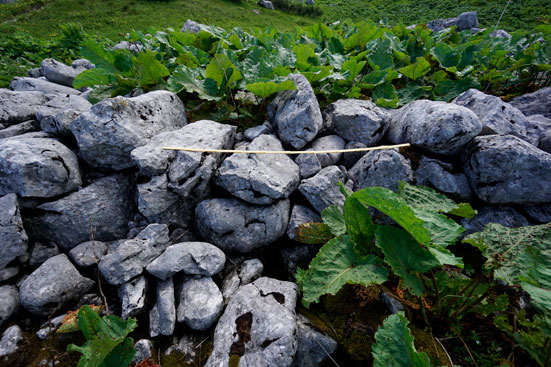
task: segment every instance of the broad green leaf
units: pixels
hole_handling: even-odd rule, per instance
[[[462,259],[457,257],[447,249],[441,246],[435,245],[431,245],[428,249],[433,256],[437,259],[440,265],[447,265],[456,266],[460,268],[464,268],[464,264]]]
[[[430,358],[425,352],[417,352],[414,343],[414,338],[408,327],[408,321],[402,312],[397,314],[391,315],[385,319],[382,326],[380,326],[375,334],[375,342],[372,347],[373,363],[373,367],[431,367]]]
[[[439,265],[440,265],[436,258],[427,250],[419,245],[413,237],[404,230],[394,227],[386,225],[380,225],[376,227],[375,236],[375,244],[381,249],[385,256],[384,261],[391,266],[393,272],[397,275],[404,281],[404,285],[410,289],[413,294],[420,297],[423,292],[423,286],[419,274],[427,271]]]
[[[309,66],[314,65],[314,66],[319,65],[318,58],[315,52],[314,53],[315,44],[298,44],[293,47],[293,50],[296,56],[296,63],[297,67],[301,70],[308,70]]]
[[[453,50],[451,46],[445,43],[437,43],[431,51],[431,53],[436,59],[440,64],[442,68],[446,68],[456,66],[459,61],[459,55]]]
[[[393,57],[390,40],[385,38],[373,42],[374,49],[368,57],[369,64],[373,70],[381,70],[392,69],[394,66]]]
[[[331,232],[334,236],[339,236],[345,234],[347,229],[345,222],[345,219],[341,210],[338,206],[332,205],[322,210],[322,213],[321,213],[323,221],[329,228]]]
[[[92,87],[98,85],[106,85],[112,83],[114,75],[110,73],[104,69],[98,68],[93,69],[84,71],[77,75],[73,82],[73,88],[78,89],[84,87]]]
[[[379,85],[373,90],[372,95],[372,100],[376,102],[379,106],[387,108],[393,108],[397,106],[399,99],[395,89],[391,82],[386,82]]]
[[[360,284],[366,286],[373,284],[380,284],[386,281],[388,276],[388,272],[382,265],[380,260],[372,255],[360,259],[355,253],[353,249],[354,245],[349,236],[344,235],[333,239],[323,246],[310,264],[308,270],[301,276],[301,282],[299,286],[303,292],[303,297],[302,302],[305,307],[309,307],[312,302],[318,302],[320,297],[325,294],[335,294],[346,284]]]
[[[215,101],[221,99],[218,95],[218,89],[215,83],[212,79],[204,79],[204,70],[197,68],[190,68],[184,65],[180,65],[172,74],[168,80],[167,85],[168,89],[173,92],[176,93],[183,91],[190,93],[197,93],[200,99],[211,101]]]
[[[400,73],[413,80],[415,80],[423,76],[428,73],[431,69],[430,64],[424,57],[420,57],[416,59],[416,62],[404,67],[400,68],[399,71]]]
[[[162,81],[164,77],[170,75],[170,71],[157,59],[154,53],[150,50],[146,50],[139,53],[134,62],[134,67],[136,68],[139,86],[142,87],[150,85],[157,85]]]
[[[266,82],[262,82],[247,84],[246,89],[259,97],[264,98],[280,91],[296,89],[294,82],[291,80],[287,80],[279,83],[276,83],[272,81]]]
[[[70,311],[67,313],[58,329],[56,331],[58,334],[74,332],[80,330],[78,323],[78,319],[77,316],[80,309],[75,311]],[[90,309],[99,315],[102,310],[103,310],[103,306],[89,305]]]
[[[367,208],[354,197],[348,197],[345,201],[343,208],[344,217],[346,225],[346,231],[350,236],[355,245],[356,253],[361,256],[364,256],[368,254],[368,250],[371,245],[374,236],[375,226],[372,220],[371,216],[368,212]]]
[[[81,55],[96,65],[96,68],[101,68],[110,73],[114,74],[117,71],[114,65],[115,61],[115,52],[111,50],[107,50],[99,43],[92,40],[87,40],[83,42],[81,49]]]
[[[221,54],[216,54],[211,60],[207,66],[205,76],[210,79],[214,80],[219,88],[224,85],[229,86],[234,82],[240,80],[242,77],[240,72],[234,64],[230,60],[227,55]]]
[[[551,316],[551,269],[549,265],[551,262],[551,249],[549,248],[545,252],[537,248],[528,246],[524,250],[520,255],[518,260],[522,262],[523,267],[528,267],[527,273],[520,276],[521,284],[522,289],[530,295],[531,304],[543,314]]]
[[[295,231],[295,236],[294,240],[298,242],[309,244],[325,244],[334,237],[328,225],[324,223],[313,222],[309,222],[299,226]]]
[[[435,98],[436,100],[449,101],[453,99],[465,91],[472,88],[480,88],[480,83],[472,78],[467,78],[459,80],[444,80],[439,82],[436,86],[434,90]]]
[[[343,72],[346,72],[347,78],[348,80],[353,81],[360,73],[363,68],[366,64],[366,61],[357,61],[353,59],[349,59],[343,63],[342,68]]]

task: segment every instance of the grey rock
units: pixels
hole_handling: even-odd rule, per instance
[[[253,204],[270,204],[279,199],[285,199],[297,188],[300,180],[299,168],[288,155],[276,154],[236,154],[232,155],[224,160],[215,175],[215,183],[222,187],[235,196]],[[274,135],[260,135],[247,146],[245,150],[271,150],[279,151],[284,150],[279,140]]]
[[[482,231],[487,224],[492,223],[497,223],[507,227],[514,228],[524,226],[529,226],[530,224],[526,218],[518,211],[514,208],[509,206],[496,206],[486,205],[477,209],[478,214],[474,218],[470,219],[465,218],[461,220],[461,225],[467,230],[462,234],[465,235]]]
[[[142,44],[138,42],[120,41],[112,48],[115,50],[122,49],[126,49],[135,54],[138,54],[143,49],[143,45]]]
[[[395,314],[399,312],[404,310],[404,307],[402,303],[397,300],[397,299],[390,295],[385,291],[381,291],[380,295],[379,296],[379,301],[383,303],[387,308],[389,313],[391,314]]]
[[[33,247],[28,262],[29,266],[34,267],[38,267],[47,260],[52,257],[56,256],[60,254],[59,248],[55,242],[51,242],[47,243],[36,242]]]
[[[131,183],[128,177],[123,175],[112,175],[95,180],[88,186],[74,193],[68,195],[56,201],[43,204],[38,206],[38,216],[28,218],[28,229],[32,235],[45,241],[50,240],[56,242],[63,250],[69,250],[77,245],[89,240],[92,227],[94,231],[94,239],[101,241],[108,241],[121,238],[126,234],[128,221],[133,217],[133,195]]]
[[[303,180],[299,186],[299,190],[312,206],[319,213],[328,206],[335,205],[342,206],[344,203],[344,197],[340,191],[338,183],[345,181],[346,175],[342,170],[335,166],[330,166],[323,169],[313,177]]]
[[[201,333],[186,333],[179,338],[173,336],[172,342],[165,352],[165,356],[169,356],[174,353],[178,353],[178,360],[181,365],[192,365],[197,363],[198,358],[201,351],[200,348],[196,348],[204,339]]]
[[[297,314],[298,338],[298,344],[294,366],[297,367],[314,367],[321,366],[329,356],[336,350],[338,343],[330,337],[321,333],[314,329],[310,320],[301,314]]]
[[[121,318],[126,319],[129,317],[135,317],[145,311],[147,298],[148,282],[144,276],[140,276],[121,285],[118,291],[118,295],[121,302]]]
[[[258,206],[248,204],[236,199],[213,199],[201,202],[195,210],[196,218],[195,224],[199,235],[208,242],[215,244],[225,252],[236,252],[245,253],[262,246],[272,243],[284,234],[289,220],[290,204],[288,200],[281,200],[270,206]]]
[[[42,316],[47,316],[56,311],[61,310],[71,302],[76,302],[80,296],[89,290],[94,286],[95,282],[80,275],[80,274],[64,254],[60,254],[47,260],[27,278],[25,279],[20,288],[20,297],[21,305],[28,311],[34,314]]]
[[[222,282],[221,288],[220,289],[224,300],[224,304],[227,304],[229,301],[236,293],[241,284],[241,281],[236,270],[235,269],[226,275]]]
[[[551,144],[549,144],[551,136],[551,118],[548,118],[542,115],[531,115],[527,117],[528,123],[526,127],[526,133],[530,141],[533,141],[535,145],[546,152],[551,153]]]
[[[36,332],[36,335],[39,339],[44,340],[48,339],[57,329],[62,323],[66,315],[67,314],[64,314],[53,318],[42,324],[40,329]]]
[[[19,272],[19,267],[17,266],[13,266],[15,267],[3,268],[5,269],[0,269],[0,281],[4,282],[5,281],[10,279],[16,276]]]
[[[88,111],[83,113],[70,124],[71,130],[77,140],[81,156],[92,166],[106,169],[119,170],[133,166],[134,163],[130,156],[131,151],[136,148],[147,144],[152,137],[162,132],[176,130],[186,125],[187,121],[184,105],[176,95],[167,91],[155,91],[133,98],[117,97],[104,100],[96,104]]]
[[[181,32],[185,32],[194,34],[195,33],[199,33],[200,31],[200,24],[196,22],[189,19],[183,24],[185,25],[181,28]]]
[[[343,164],[346,168],[350,168],[366,154],[367,154],[367,151],[361,151],[359,152],[348,152],[343,154]],[[345,145],[345,149],[351,149],[366,148],[368,147],[364,144],[360,142],[351,141]]]
[[[462,13],[458,16],[453,18],[443,19],[437,19],[426,23],[428,28],[434,31],[438,31],[455,26],[457,31],[469,30],[473,28],[477,28],[478,26],[477,11],[470,12],[466,12]]]
[[[72,62],[71,67],[77,69],[88,69],[88,70],[96,68],[95,67],[95,65],[88,60],[86,59],[77,59]]]
[[[512,106],[520,110],[526,116],[539,114],[543,115],[548,118],[551,118],[551,87],[546,87],[538,90],[532,93],[527,94],[511,99],[509,102]]]
[[[92,266],[99,262],[107,252],[108,248],[107,244],[103,242],[99,241],[88,241],[80,244],[73,248],[69,252],[69,256],[74,263],[78,266],[84,268]]]
[[[72,67],[66,65],[56,60],[51,58],[46,58],[41,63],[41,71],[43,76],[44,76],[51,82],[63,85],[72,88],[74,80],[80,71]]]
[[[40,122],[36,120],[31,120],[16,124],[4,129],[0,130],[0,139],[3,139],[11,137],[17,136],[31,132],[40,131]]]
[[[466,176],[462,173],[458,172],[454,172],[453,166],[451,164],[423,156],[419,163],[419,167],[415,172],[415,177],[417,185],[429,186],[456,199],[464,201],[471,201],[473,195]]]
[[[295,82],[296,90],[280,92],[277,96],[270,104],[268,108],[268,114],[270,121],[275,128],[281,140],[297,149],[303,148],[306,144],[314,139],[323,126],[323,120],[318,102],[312,88],[306,78],[299,74],[290,74],[289,78]]]
[[[19,326],[13,325],[5,330],[0,341],[0,358],[8,356],[16,352],[19,348],[18,344],[24,339],[22,332]]]
[[[311,222],[315,222],[319,223],[322,222],[321,216],[317,213],[311,209],[305,206],[297,204],[293,206],[289,223],[287,229],[287,234],[290,239],[293,240],[295,239],[297,229],[300,225]]]
[[[551,187],[550,183],[551,171],[551,154],[545,152],[512,135],[499,136],[492,135],[476,137],[464,153],[464,170],[472,189],[479,198],[488,203],[497,204],[533,204],[551,202]]]
[[[169,336],[173,334],[176,322],[176,313],[174,289],[172,278],[165,280],[159,280],[156,282],[157,286],[156,291],[156,302],[150,311],[149,315],[150,325],[150,336],[155,337],[161,335]]]
[[[151,341],[147,339],[140,339],[134,344],[134,348],[136,352],[133,361],[133,363],[138,363],[149,358],[151,359],[152,357],[153,345]]]
[[[316,154],[299,154],[295,159],[295,163],[298,165],[301,178],[308,178],[313,176],[319,172],[322,168],[321,163],[318,158]],[[309,149],[310,151],[313,149]]]
[[[524,209],[529,218],[536,222],[543,224],[551,222],[551,204],[549,203],[538,205],[530,205],[524,206]]]
[[[246,260],[238,266],[225,277],[222,283],[221,291],[224,299],[224,303],[227,304],[229,300],[233,297],[240,286],[248,284],[262,276],[263,269],[263,265],[259,259],[252,259]]]
[[[192,329],[201,331],[206,330],[215,324],[223,310],[224,302],[222,294],[217,286],[210,277],[198,277],[185,280],[182,285],[179,295],[179,304],[177,310],[177,318],[179,323],[184,323]]]
[[[509,33],[502,29],[501,29],[493,31],[490,35],[490,37],[495,38],[505,38],[510,39],[513,37]]]
[[[499,97],[488,95],[475,89],[470,89],[460,95],[452,101],[455,104],[466,107],[473,111],[480,119],[483,126],[482,135],[501,134],[508,134],[516,136],[537,146],[537,141],[532,137],[527,135],[527,127],[530,123],[521,111],[514,107],[510,104],[502,101]]]
[[[360,142],[369,147],[377,144],[383,137],[389,125],[391,114],[385,110],[376,106],[374,102],[354,99],[343,99],[330,104],[323,112],[324,121],[327,128],[348,141],[353,141]]]
[[[0,269],[6,268],[6,266],[17,258],[24,255],[27,250],[28,238],[24,228],[19,208],[17,197],[15,194],[8,194],[0,198]]]
[[[283,261],[283,269],[289,280],[295,281],[295,274],[298,267],[307,268],[311,261],[316,255],[319,251],[319,245],[316,245],[300,243],[285,247],[281,250],[281,257]]]
[[[41,121],[41,126],[46,123],[47,120],[53,119],[55,123],[60,126],[56,125],[59,131],[68,134],[62,129],[66,130],[66,126],[63,124],[65,120],[71,118],[71,111],[82,112],[89,110],[92,104],[80,96],[74,95],[45,95],[48,97],[55,96],[46,105],[44,108],[38,110],[35,115],[37,120]]]
[[[545,131],[541,136],[539,144],[539,148],[544,151],[548,153],[551,153],[551,131]]]
[[[21,139],[6,139],[0,140],[0,164],[3,168],[0,172],[0,196],[9,193],[15,193],[24,197],[52,197],[75,190],[82,184],[77,157],[72,151],[55,139]]]
[[[224,267],[226,259],[224,252],[215,246],[205,242],[182,242],[167,247],[165,251],[148,265],[146,269],[149,273],[160,279],[165,279],[179,272],[183,272],[188,274],[212,276],[221,271]]]
[[[57,135],[69,137],[72,137],[72,133],[70,129],[70,125],[72,121],[76,119],[81,113],[86,111],[90,109],[91,105],[87,106],[83,105],[81,110],[69,109],[63,111],[53,116],[49,116],[45,118],[40,121],[40,126],[42,130],[53,135]]]
[[[51,135],[41,131],[37,131],[39,132],[33,132],[25,133],[21,135],[17,135],[15,136],[4,138],[4,140],[10,140],[31,139],[37,139],[50,138],[54,138]],[[34,200],[31,198],[20,198],[24,201],[25,200]]]
[[[384,137],[396,144],[409,143],[437,154],[448,155],[454,155],[460,152],[466,144],[482,131],[482,123],[475,113],[464,107],[439,101],[419,100],[409,103],[392,114],[390,125]]]
[[[359,160],[348,172],[348,176],[353,192],[367,187],[378,186],[387,188],[396,191],[398,188],[400,180],[412,183],[413,177],[410,161],[394,149],[370,151]]]
[[[247,366],[276,366],[281,367],[292,366],[297,349],[297,327],[295,311],[297,293],[296,284],[263,277],[253,282],[240,288],[237,293],[231,300],[215,328],[214,337],[214,349],[205,366],[209,367],[228,366],[231,353],[240,355],[240,364]]]
[[[15,91],[38,91],[47,94],[75,95],[79,95],[81,93],[79,91],[70,87],[65,86],[48,81],[37,78],[21,77],[14,77],[10,84],[10,88]]]
[[[257,3],[258,5],[268,9],[273,10],[275,9],[273,3],[271,1],[267,0],[259,0]]]
[[[42,71],[40,67],[36,68],[34,68],[28,71],[27,76],[33,78],[38,78],[43,76],[42,73]]]
[[[247,129],[244,133],[244,137],[250,141],[254,140],[254,139],[263,134],[270,134],[274,131],[271,125],[268,121],[266,121],[261,125],[257,126]]]
[[[343,153],[323,153],[319,154],[302,154],[297,156],[295,163],[299,166],[300,172],[300,176],[303,178],[308,178],[316,174],[323,168],[336,164],[340,159]],[[310,151],[335,150],[341,150],[345,147],[345,142],[339,135],[331,135],[323,137],[317,139],[312,142],[307,150]]]
[[[104,256],[99,264],[99,269],[104,277],[110,284],[119,285],[126,282],[142,273],[144,268],[152,261],[156,258],[169,246],[170,242],[168,234],[168,227],[163,224],[151,224],[133,239],[120,241],[117,247]]]
[[[19,306],[19,292],[15,286],[8,285],[0,286],[0,328],[3,327],[6,322],[14,315],[17,310]]]

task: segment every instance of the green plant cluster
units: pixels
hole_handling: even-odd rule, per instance
[[[477,213],[467,204],[458,204],[431,189],[401,182],[398,192],[379,187],[369,187],[353,193],[341,185],[341,190],[346,199],[342,208],[331,206],[322,211],[323,223],[310,223],[300,226],[295,236],[298,241],[308,243],[325,243],[307,269],[297,271],[296,278],[304,306],[308,307],[326,294],[336,294],[345,284],[384,285],[398,281],[411,303],[416,303],[428,328],[450,324],[460,325],[463,318],[468,315],[493,319],[495,327],[506,333],[541,366],[549,366],[551,349],[551,224],[517,228],[509,228],[493,223],[486,226],[483,231],[466,236],[462,241],[479,249],[486,260],[481,269],[454,254],[448,247],[455,245],[464,228],[451,219],[461,217],[471,218]],[[377,224],[369,213],[369,208],[375,208],[393,221],[395,225]],[[531,311],[514,307],[521,293],[513,290],[521,290],[530,295]],[[420,363],[397,364],[401,366],[426,366],[425,356],[418,356]],[[376,361],[380,354],[373,346],[373,355]],[[395,332],[403,337],[403,331]],[[414,353],[410,350],[405,355]]]
[[[296,14],[304,16],[314,17],[318,17],[323,15],[323,11],[319,6],[315,5],[308,5],[302,2],[295,0],[271,0],[275,8],[284,12]]]
[[[383,107],[396,107],[420,98],[448,101],[469,88],[480,88],[497,95],[527,92],[551,84],[551,26],[543,26],[535,33],[516,32],[511,39],[490,37],[490,30],[472,35],[468,32],[459,33],[452,29],[433,33],[422,25],[410,30],[402,25],[389,27],[364,22],[353,26],[341,24],[327,26],[322,24],[301,28],[292,33],[281,33],[272,28],[247,32],[238,27],[228,32],[216,27],[202,26],[200,33],[192,34],[169,30],[148,33],[132,32],[128,40],[143,45],[143,51],[133,54],[127,50],[113,50],[101,42],[89,40],[83,44],[82,55],[96,64],[97,68],[80,74],[73,83],[75,87],[96,87],[96,99],[127,93],[134,88],[149,90],[166,88],[180,94],[187,107],[193,110],[201,106],[210,111],[218,111],[211,118],[218,120],[260,120],[264,115],[266,98],[281,90],[292,89],[294,84],[286,78],[291,73],[301,73],[310,81],[322,105],[344,98],[370,98]]]

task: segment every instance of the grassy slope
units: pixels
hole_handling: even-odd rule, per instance
[[[256,5],[256,0],[243,0],[239,3],[228,0],[178,0],[162,1],[140,0],[22,0],[18,3],[0,6],[0,11],[6,15],[0,18],[0,32],[11,33],[18,30],[26,31],[37,37],[46,38],[58,35],[58,23],[75,22],[82,24],[88,33],[103,35],[113,39],[119,39],[127,32],[133,29],[145,30],[150,26],[161,28],[167,27],[180,28],[188,18],[207,24],[217,25],[227,29],[237,26],[247,27],[256,26],[262,27],[270,25],[282,30],[290,29],[297,25],[301,26],[320,21],[331,22],[339,20],[364,20],[369,18],[376,21],[386,18],[392,23],[402,22],[406,24],[418,23],[441,17],[452,17],[464,11],[477,10],[482,28],[494,26],[507,0],[316,0],[326,14],[317,18],[303,17],[265,9]],[[507,30],[522,29],[530,30],[537,24],[551,21],[551,7],[548,0],[513,0],[510,5],[499,27]],[[260,11],[259,15],[252,12],[255,7]]]

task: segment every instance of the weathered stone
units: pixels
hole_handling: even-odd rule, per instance
[[[497,135],[476,137],[464,153],[464,171],[475,194],[485,202],[495,204],[533,204],[551,202],[551,187],[550,183],[551,171],[551,154],[545,152],[512,135],[501,136]]]
[[[23,225],[22,219],[20,215],[18,200],[16,194],[8,194],[0,198],[0,269],[4,269],[12,261],[26,253],[27,249],[28,238]]]
[[[261,125],[257,126],[247,129],[244,133],[244,137],[250,141],[254,140],[254,139],[263,134],[272,134],[273,130],[272,125],[267,121],[266,121]]]
[[[196,277],[185,280],[182,285],[179,295],[179,304],[177,310],[177,318],[179,323],[184,323],[192,329],[201,331],[206,330],[215,324],[223,310],[224,302],[222,294],[217,286],[210,277]]]
[[[150,336],[155,337],[161,335],[169,336],[173,334],[176,322],[176,313],[174,289],[172,278],[165,280],[159,280],[156,282],[157,286],[156,293],[156,302],[151,310],[149,314],[150,326]]]
[[[136,352],[133,361],[133,363],[138,363],[149,358],[151,359],[152,357],[153,345],[151,341],[147,339],[140,339],[134,344],[134,348]]]
[[[183,103],[175,94],[167,91],[155,91],[133,98],[117,97],[104,100],[94,105],[91,110],[83,113],[70,124],[71,130],[77,140],[82,158],[94,167],[100,167],[106,169],[120,170],[135,165],[130,156],[131,151],[136,148],[147,144],[152,137],[162,132],[176,130],[187,124],[187,120]]]
[[[395,149],[370,151],[359,160],[348,172],[348,177],[353,191],[357,191],[364,188],[375,186],[385,187],[394,191],[398,189],[400,179],[401,180],[412,183],[413,177],[410,161],[403,156]]]
[[[224,299],[226,305],[230,298],[234,296],[240,286],[246,285],[259,278],[262,274],[264,267],[259,259],[254,258],[254,259],[245,260],[225,277],[222,283],[221,291]]]
[[[438,101],[418,100],[409,103],[393,113],[390,124],[385,136],[389,140],[396,144],[409,143],[437,154],[448,155],[454,155],[460,152],[466,144],[482,131],[482,124],[479,118],[467,108],[460,106]]]
[[[13,266],[15,267],[3,268],[5,269],[0,269],[0,281],[4,282],[16,276],[19,272],[19,267],[17,266]]]
[[[551,118],[548,118],[542,115],[532,115],[527,117],[528,123],[526,127],[526,132],[529,140],[534,142],[534,145],[547,152],[547,153],[551,153],[551,144],[549,144],[551,136]]]
[[[314,139],[323,126],[323,121],[319,105],[312,88],[306,78],[299,74],[290,74],[289,78],[295,82],[296,90],[280,92],[277,96],[270,104],[268,108],[268,115],[271,122],[275,128],[281,140],[297,149],[303,148],[306,144]]]
[[[204,339],[202,333],[197,332],[195,333],[185,332],[179,339],[175,336],[173,336],[171,345],[167,349],[164,354],[165,356],[169,356],[175,353],[178,358],[179,363],[184,366],[189,365],[197,364],[197,362],[200,357],[201,352],[201,348],[197,348],[198,345],[202,345],[201,343]]]
[[[336,164],[340,159],[343,153],[322,153],[318,154],[302,154],[297,156],[295,163],[299,166],[300,172],[300,176],[303,178],[308,178],[316,174],[323,168]],[[345,147],[345,142],[339,135],[331,135],[323,137],[317,139],[312,142],[307,150],[310,151],[337,150],[341,150]]]
[[[59,248],[55,242],[51,242],[47,243],[36,242],[33,247],[29,257],[28,263],[30,267],[38,267],[47,260],[52,257],[56,256],[60,254]]]
[[[10,88],[15,91],[38,91],[47,94],[75,95],[79,95],[81,93],[79,91],[73,88],[50,82],[51,81],[43,80],[38,78],[20,77],[14,77],[10,84]]]
[[[93,281],[82,276],[72,264],[65,254],[61,254],[47,260],[27,278],[22,283],[20,289],[20,300],[23,307],[28,311],[36,315],[47,316],[56,311],[60,311],[71,302],[76,302],[80,296],[92,288],[95,284]]]
[[[522,112],[508,103],[503,102],[499,97],[488,95],[475,89],[470,89],[463,93],[453,100],[453,103],[467,108],[473,111],[480,119],[483,126],[482,135],[503,134],[508,134],[516,136],[537,146],[537,142],[532,136],[528,136],[527,131],[527,127],[530,123]]]
[[[67,314],[63,314],[63,315],[58,316],[51,319],[42,324],[40,329],[36,333],[36,335],[39,339],[44,340],[48,339],[58,328],[62,323],[66,315]]]
[[[342,99],[331,104],[324,110],[323,114],[324,122],[328,129],[334,132],[346,140],[360,142],[369,147],[377,144],[383,137],[389,125],[391,114],[385,110],[376,106],[374,102],[354,99]]]
[[[72,88],[74,80],[80,71],[72,67],[66,65],[56,60],[51,58],[46,58],[41,63],[41,71],[43,76],[44,76],[51,82],[63,85]]]
[[[95,239],[99,241],[108,241],[124,237],[128,230],[127,226],[133,215],[133,195],[131,183],[128,177],[123,175],[112,175],[95,180],[88,186],[58,200],[37,206],[36,216],[26,218],[30,235],[45,241],[49,240],[57,243],[62,249],[69,250],[77,245],[89,240],[93,229]]]
[[[307,207],[302,205],[296,204],[292,209],[290,220],[287,229],[287,234],[290,239],[294,240],[296,235],[297,230],[300,225],[311,222],[315,222],[319,223],[323,221],[322,220],[319,214]]]
[[[128,50],[132,53],[137,54],[143,49],[143,45],[142,44],[138,42],[120,41],[112,48],[115,50],[122,49],[126,49]]]
[[[198,234],[208,242],[215,244],[225,252],[236,252],[245,253],[262,246],[272,243],[284,234],[289,220],[290,204],[288,200],[281,200],[270,206],[261,206],[251,205],[236,199],[213,199],[200,202],[195,211]]]
[[[551,222],[551,203],[544,203],[546,204],[534,205],[530,205],[524,206],[524,209],[529,218],[530,218],[536,222],[543,224]]]
[[[149,273],[160,279],[165,279],[179,272],[187,274],[212,276],[221,271],[224,267],[226,259],[225,254],[220,249],[215,246],[205,242],[182,242],[167,247],[165,251],[148,265],[146,269]]]
[[[496,30],[490,33],[490,37],[495,38],[505,38],[510,39],[512,38],[511,34],[502,29],[498,29],[500,30]]]
[[[88,70],[96,68],[95,67],[95,65],[88,60],[86,59],[77,59],[72,62],[71,67],[75,68],[76,69],[88,69]]]
[[[516,97],[510,100],[509,102],[512,106],[517,108],[526,116],[539,114],[543,115],[548,118],[551,118],[551,87],[545,87],[547,88],[542,88],[532,93],[526,94],[522,96]]]
[[[359,152],[348,152],[343,154],[343,164],[346,168],[350,168],[366,154],[367,154],[367,151],[361,151]],[[345,149],[349,149],[368,148],[365,144],[358,142],[351,141],[345,145]]]
[[[295,281],[295,276],[298,266],[304,269],[308,268],[311,261],[316,255],[319,251],[319,245],[298,243],[290,246],[284,247],[281,251],[281,257],[283,261],[283,269],[289,280]]]
[[[0,341],[0,358],[11,355],[16,352],[19,348],[18,344],[24,339],[22,332],[19,326],[13,325],[5,330]]]
[[[250,284],[243,286],[231,300],[216,327],[214,335],[214,349],[205,366],[209,367],[228,366],[230,357],[234,355],[239,356],[240,365],[248,366],[267,366],[290,367],[293,363],[297,348],[297,327],[295,309],[297,294],[295,283],[279,281],[274,279],[263,277]]]
[[[78,266],[83,268],[92,266],[98,263],[103,257],[107,252],[108,247],[106,243],[99,241],[88,241],[80,244],[73,248],[69,252],[69,256],[74,263]]]
[[[271,1],[267,0],[259,0],[257,3],[257,5],[268,9],[273,10],[275,9],[273,3]]]
[[[14,315],[17,310],[19,306],[19,294],[17,289],[15,286],[5,285],[0,287],[0,328]]]
[[[473,11],[471,12],[466,12],[462,13],[458,16],[453,18],[443,19],[438,19],[431,21],[426,24],[428,28],[434,31],[439,31],[445,29],[445,28],[456,27],[456,31],[469,30],[473,28],[477,28],[478,26],[477,11]]]
[[[514,208],[509,206],[497,206],[485,205],[477,209],[477,214],[474,218],[470,219],[465,218],[461,220],[461,225],[467,230],[462,234],[465,235],[482,231],[487,224],[492,223],[497,223],[507,227],[514,228],[524,226],[529,226],[530,224],[524,216]]]
[[[41,69],[39,66],[38,68],[34,68],[29,70],[27,74],[28,77],[34,78],[38,78],[43,76],[42,73]],[[0,0],[0,4],[1,2],[3,0]]]
[[[135,317],[144,311],[146,306],[146,298],[148,287],[147,279],[143,276],[140,276],[123,284],[122,284],[118,291],[118,295],[121,302],[121,318],[126,319],[129,317]]]
[[[4,168],[0,172],[0,196],[9,193],[15,193],[24,197],[52,197],[75,190],[82,184],[77,157],[72,151],[55,139],[22,139],[6,139],[0,140],[0,167]]]
[[[106,280],[111,284],[116,285],[120,285],[141,274],[146,266],[163,252],[170,245],[170,240],[168,235],[169,231],[167,226],[163,224],[151,224],[133,239],[120,241],[113,250],[109,249],[108,254],[103,257],[99,264],[99,269]]]
[[[423,156],[419,163],[419,167],[415,172],[416,184],[431,187],[456,199],[464,201],[468,201],[472,200],[472,191],[469,185],[467,178],[463,173],[455,172],[454,168],[451,164]]]
[[[303,180],[299,186],[299,190],[308,201],[319,213],[328,206],[335,205],[342,206],[344,203],[344,196],[340,191],[338,183],[345,181],[346,175],[342,170],[335,166],[330,166],[323,169],[313,177]]]
[[[11,137],[17,136],[31,132],[40,131],[40,122],[36,120],[29,120],[24,122],[16,124],[4,129],[0,129],[0,139],[3,139]]]
[[[276,154],[242,154],[236,153],[225,159],[222,163],[215,176],[215,183],[222,187],[235,196],[253,204],[270,204],[279,199],[285,199],[297,188],[300,181],[299,168],[288,155]],[[278,139],[272,135],[261,135],[250,143],[245,150],[267,150],[282,151],[283,147]]]
[[[82,110],[68,109],[61,112],[53,116],[49,116],[45,118],[40,121],[40,126],[42,130],[53,135],[57,135],[69,137],[72,137],[72,133],[70,129],[70,123],[78,117],[81,113],[86,111],[90,109],[91,103],[88,108],[84,108],[84,105]]]
[[[185,25],[181,28],[181,32],[185,32],[194,34],[200,32],[200,24],[196,22],[189,19],[188,18],[184,24]]]
[[[326,359],[336,350],[338,343],[330,337],[319,332],[314,329],[310,320],[301,314],[297,314],[298,338],[298,345],[296,354],[294,367],[314,367],[321,366]]]

